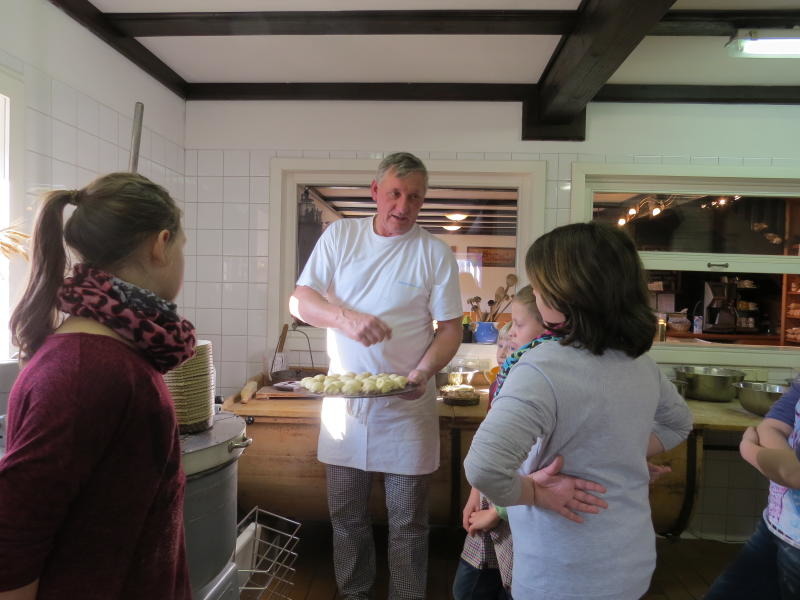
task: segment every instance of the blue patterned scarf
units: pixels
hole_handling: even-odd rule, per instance
[[[507,357],[504,362],[496,378],[497,384],[494,395],[496,397],[511,369],[527,351],[537,346],[546,341],[554,340],[556,341],[562,339],[563,336],[557,335],[550,331],[548,331],[530,342],[522,346]]]

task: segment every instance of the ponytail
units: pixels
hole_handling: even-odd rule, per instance
[[[63,211],[67,204],[74,203],[77,196],[75,190],[59,190],[48,193],[38,215],[33,234],[30,271],[27,286],[21,300],[14,309],[10,322],[13,343],[19,348],[21,360],[28,360],[58,325],[58,312],[56,306],[56,294],[63,281],[67,264],[67,256],[64,244],[63,227]]]
[[[57,190],[46,195],[33,232],[30,274],[25,292],[13,312],[10,323],[13,343],[20,349],[20,360],[29,360],[47,338],[59,325],[58,292],[65,277],[68,260],[66,246],[75,251],[81,261],[93,267],[111,272],[126,264],[150,235],[166,229],[173,235],[180,230],[180,210],[164,188],[140,175],[132,173],[112,173],[98,178],[81,190]],[[77,208],[65,223],[63,213],[67,204],[74,204]]]

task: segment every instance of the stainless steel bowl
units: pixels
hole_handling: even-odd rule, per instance
[[[784,386],[759,382],[739,382],[732,385],[738,390],[739,401],[745,409],[757,415],[764,416],[769,410],[774,402],[780,398],[789,388]]]
[[[738,370],[716,367],[684,366],[675,367],[675,373],[677,378],[686,382],[687,386],[685,396],[687,398],[706,401],[725,402],[733,400],[736,395],[737,389],[732,385],[743,380],[746,373]]]
[[[669,379],[676,387],[679,394],[684,397],[686,396],[687,382],[684,380],[675,378]]]

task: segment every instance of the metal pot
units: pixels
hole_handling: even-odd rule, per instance
[[[181,436],[182,464],[187,478],[184,505],[184,519],[189,576],[194,598],[200,600],[208,598],[205,588],[219,576],[233,556],[236,539],[237,507],[237,462],[244,449],[253,442],[245,436],[245,420],[231,413],[221,412],[214,415],[214,427],[201,433]]]
[[[743,380],[745,376],[744,372],[738,370],[718,367],[680,366],[675,368],[675,373],[678,379],[685,381],[687,385],[685,396],[687,398],[706,401],[721,402],[731,401],[735,398],[737,389],[732,385]]]
[[[780,398],[789,388],[784,386],[757,382],[739,382],[732,385],[734,388],[738,389],[739,401],[745,409],[757,415],[764,416],[769,410],[774,402]]]
[[[679,379],[669,379],[676,387],[679,394],[684,397],[686,396],[687,383],[685,380]]]

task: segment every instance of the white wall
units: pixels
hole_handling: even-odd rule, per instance
[[[12,206],[15,213],[26,218],[25,228],[29,229],[40,192],[55,188],[74,188],[85,184],[99,174],[128,168],[133,109],[136,101],[145,103],[144,127],[140,152],[139,171],[166,186],[181,201],[183,197],[183,151],[185,103],[179,98],[45,0],[4,0],[0,5],[0,67],[24,80],[26,134],[24,151],[26,199],[23,206]],[[19,107],[12,107],[12,121],[19,113]],[[12,161],[20,158],[12,147]]]
[[[52,189],[81,187],[102,173],[128,169],[133,110],[136,100],[145,105],[138,171],[165,186],[178,201],[183,200],[185,102],[45,0],[4,0],[0,5],[0,67],[7,75],[23,82],[23,106],[11,104],[11,120],[24,119],[25,134],[21,144],[11,148],[12,171],[22,160],[24,164],[24,193],[12,198],[11,219],[21,229],[30,231],[41,194]],[[11,300],[15,303],[24,281],[27,264],[18,258],[11,261]]]
[[[514,274],[520,270],[517,266],[509,267],[485,267],[480,268],[480,280],[468,273],[460,272],[460,283],[462,300],[476,296],[482,297],[480,308],[484,311],[488,310],[488,300],[493,299],[498,287],[506,287],[506,279],[508,274]],[[483,247],[516,248],[516,238],[512,236],[492,236],[442,233],[436,235],[451,247],[455,248],[454,252],[466,255],[468,247]],[[517,289],[526,285],[522,283],[509,289],[509,293],[513,294]],[[464,311],[468,311],[469,307],[465,301],[462,305]],[[510,313],[510,307],[503,312]]]

